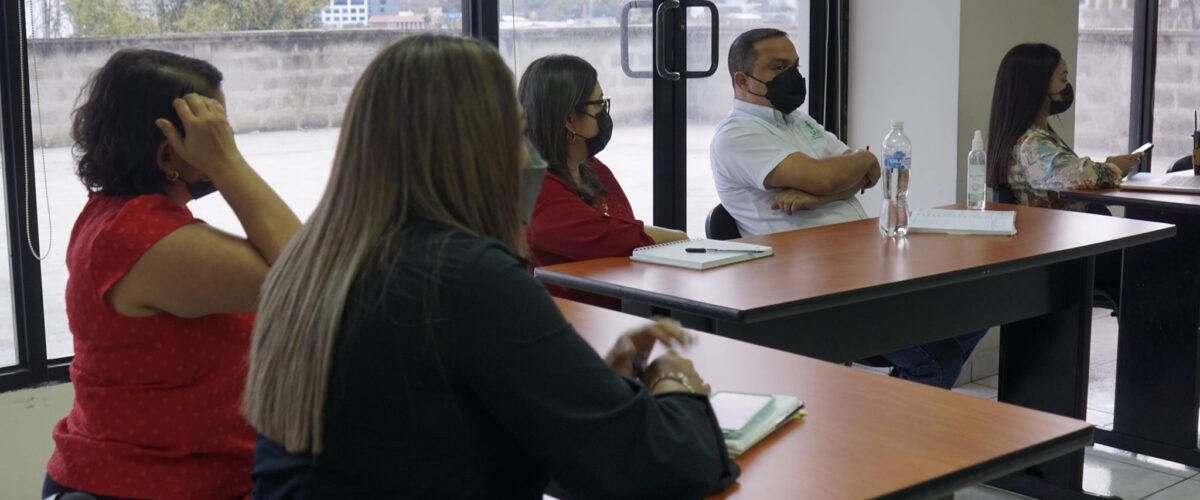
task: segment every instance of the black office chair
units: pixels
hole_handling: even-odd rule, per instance
[[[1168,174],[1169,173],[1187,170],[1191,169],[1193,167],[1192,160],[1192,156],[1188,155],[1181,158],[1176,161],[1172,165],[1168,170]]]
[[[993,189],[993,193],[994,201],[999,203],[1014,204],[1018,204],[1014,194],[1007,185],[1002,185]]]
[[[735,220],[721,204],[719,204],[711,210],[707,217],[705,225],[706,237],[715,240],[728,240],[742,237]]]

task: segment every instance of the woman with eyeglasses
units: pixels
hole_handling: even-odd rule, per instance
[[[583,59],[569,55],[549,55],[533,61],[521,78],[518,92],[527,117],[527,134],[549,165],[531,220],[525,230],[534,267],[607,257],[628,256],[638,247],[686,239],[685,232],[648,225],[635,217],[627,197],[609,168],[595,156],[607,146],[613,130],[609,99],[605,98],[595,69]],[[610,299],[550,286],[553,295],[612,308],[620,306]]]

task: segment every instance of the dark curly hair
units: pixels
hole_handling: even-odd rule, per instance
[[[223,77],[220,71],[205,61],[167,52],[144,49],[125,49],[117,52],[91,77],[79,94],[83,102],[73,111],[72,136],[77,164],[76,174],[89,191],[106,195],[137,195],[161,192],[168,177],[156,166],[155,153],[165,137],[155,124],[157,118],[167,118],[182,134],[184,129],[172,105],[174,99],[194,92],[212,98],[217,98]]]

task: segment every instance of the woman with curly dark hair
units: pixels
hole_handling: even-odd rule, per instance
[[[77,174],[91,194],[72,231],[68,252],[67,315],[76,351],[70,370],[75,392],[74,408],[52,430],[56,448],[49,462],[43,497],[79,490],[103,497],[162,498],[240,498],[249,493],[255,433],[239,414],[251,330],[260,287],[270,267],[301,223],[294,213],[242,158],[225,115],[220,71],[204,61],[155,50],[121,50],[92,76],[75,111],[72,131],[78,163]],[[242,239],[211,227],[191,214],[186,203],[218,190],[240,220],[247,237]]]

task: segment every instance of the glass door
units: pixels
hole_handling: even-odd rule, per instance
[[[610,99],[614,130],[609,146],[596,156],[610,168],[630,200],[636,216],[649,224],[687,229],[693,237],[703,237],[703,224],[689,224],[686,178],[687,165],[685,120],[687,81],[709,77],[717,68],[710,42],[701,53],[691,48],[687,30],[699,23],[706,36],[715,36],[717,27],[704,24],[704,19],[716,19],[717,5],[701,0],[503,0],[498,4],[499,49],[518,79],[533,60],[551,54],[577,55],[595,66],[605,97]],[[700,59],[701,71],[691,71],[693,64],[675,63]],[[697,11],[705,11],[704,18],[694,17]],[[708,169],[706,161],[695,168]]]

